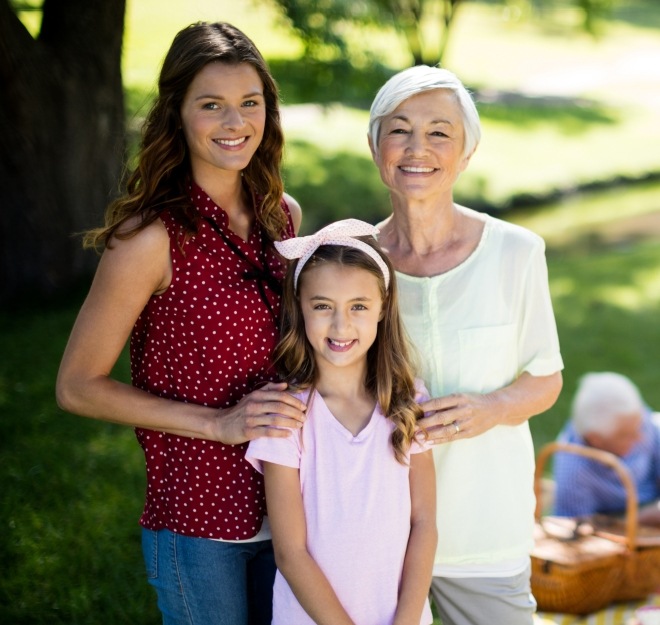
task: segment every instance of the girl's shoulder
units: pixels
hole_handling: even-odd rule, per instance
[[[429,391],[428,391],[424,382],[421,378],[415,378],[414,382],[415,394],[415,400],[418,404],[428,400],[431,397]]]
[[[311,388],[302,389],[298,389],[294,387],[288,389],[289,394],[298,399],[306,403],[307,403],[314,392]]]

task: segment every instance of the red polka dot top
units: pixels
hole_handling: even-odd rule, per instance
[[[138,319],[132,333],[130,349],[132,381],[135,386],[162,397],[219,408],[231,407],[248,393],[274,377],[270,364],[270,356],[278,337],[274,315],[279,314],[280,296],[266,280],[253,277],[264,267],[280,282],[285,269],[274,252],[264,247],[265,235],[256,223],[247,242],[229,230],[228,216],[202,189],[193,184],[190,196],[202,217],[197,234],[185,240],[179,225],[167,211],[161,217],[169,234],[172,265],[172,285],[162,294],[151,298]],[[265,511],[265,502],[262,478],[244,459],[247,444],[233,446],[205,440],[184,437],[138,428],[136,434],[146,456],[147,480],[146,504],[139,523],[146,528],[156,530],[165,528],[184,535],[229,540],[242,540],[254,537],[260,529]],[[283,203],[288,219],[288,226],[283,238],[295,236],[288,207]]]

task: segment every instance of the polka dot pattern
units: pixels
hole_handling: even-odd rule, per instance
[[[219,408],[230,407],[265,381],[274,379],[269,357],[277,341],[276,324],[260,295],[256,281],[244,278],[244,273],[252,268],[247,261],[238,257],[206,221],[201,220],[198,234],[185,241],[177,221],[167,212],[161,217],[169,233],[173,275],[170,287],[162,295],[152,297],[136,322],[131,339],[131,372],[134,385],[162,397]],[[189,536],[238,540],[251,538],[259,531],[265,509],[262,477],[244,459],[247,444],[232,446],[210,441],[181,437],[145,429],[136,429],[137,437],[145,453],[147,472],[147,494],[141,524],[148,529],[166,529]],[[247,242],[229,230],[227,214],[211,200],[201,188],[192,186],[192,199],[201,215],[210,218],[250,260],[262,266],[265,260],[271,273],[281,280],[285,269],[273,250],[263,253],[263,231],[256,224]],[[280,304],[280,297],[265,285],[266,296],[277,314]],[[285,238],[294,236],[290,216]]]

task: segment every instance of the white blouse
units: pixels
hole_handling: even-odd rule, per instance
[[[527,229],[487,216],[479,246],[463,263],[443,274],[431,277],[413,277],[397,272],[402,315],[407,330],[420,356],[422,376],[432,398],[458,392],[487,393],[508,385],[525,371],[534,376],[548,376],[563,368],[556,326],[549,291],[544,241]],[[436,446],[434,452],[437,478],[438,542],[434,575],[462,576],[483,575],[508,575],[525,567],[532,544],[534,497],[533,491],[534,453],[529,426],[526,422],[517,426],[498,426],[479,436]]]

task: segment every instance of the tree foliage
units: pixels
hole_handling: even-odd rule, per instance
[[[349,48],[347,38],[351,25],[388,25],[403,37],[414,64],[425,64],[435,65],[441,61],[446,48],[449,35],[459,7],[466,0],[273,0],[279,7],[285,19],[299,36],[305,47],[305,56],[313,58],[321,58],[325,55],[345,57]],[[438,38],[424,36],[423,23],[435,15],[439,15]]]
[[[435,65],[443,62],[452,31],[461,7],[470,0],[264,0],[276,5],[280,10],[285,22],[297,33],[304,45],[305,58],[321,60],[349,58],[349,36],[355,26],[375,25],[388,28],[400,35],[409,52],[412,64],[422,64]],[[584,31],[597,35],[605,19],[609,17],[617,3],[622,4],[627,0],[491,0],[504,5],[510,5],[531,15],[539,14],[545,20],[554,10],[573,6],[581,13]]]

